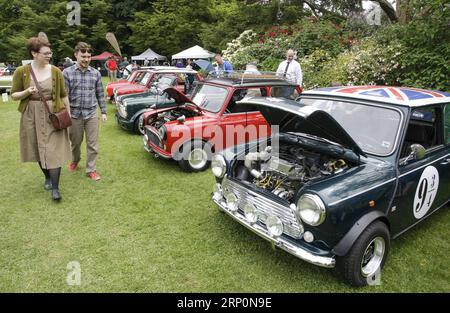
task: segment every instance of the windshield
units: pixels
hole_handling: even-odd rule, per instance
[[[176,76],[171,75],[169,76],[163,76],[158,79],[158,87],[161,88],[167,88],[167,87],[175,85],[176,80]]]
[[[301,99],[301,103],[312,106],[316,108],[324,111],[331,115],[344,129],[353,139],[364,152],[383,156],[391,154],[395,146],[397,135],[399,130],[401,117],[400,112],[395,110],[382,107],[332,100],[306,99]]]
[[[139,82],[140,85],[146,86],[148,83],[150,79],[153,75],[154,74],[150,72],[146,72],[144,76],[143,76]]]
[[[223,105],[228,93],[226,88],[219,87],[205,84],[202,84],[194,93],[193,98],[193,102],[203,109],[207,111],[213,112],[215,113],[219,112]]]

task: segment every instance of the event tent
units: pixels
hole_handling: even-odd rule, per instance
[[[156,53],[150,48],[149,47],[146,51],[141,54],[137,56],[132,56],[131,59],[133,60],[137,60],[141,61],[146,59],[150,60],[150,61],[155,59],[156,58],[161,61],[168,59],[164,56],[160,55]]]
[[[120,57],[109,52],[106,51],[102,53],[99,55],[93,56],[92,55],[91,60],[97,60],[101,61],[106,60],[110,57],[113,56],[120,59]]]
[[[190,59],[188,58],[197,59],[206,59],[211,58],[215,56],[215,54],[197,45],[178,53],[174,55],[172,55],[172,59]]]

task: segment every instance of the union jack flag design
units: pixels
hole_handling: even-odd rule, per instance
[[[378,86],[346,86],[342,87],[333,87],[316,89],[316,91],[321,91],[341,93],[354,94],[387,98],[402,101],[410,101],[427,99],[434,98],[443,98],[450,97],[450,93],[447,92],[426,90],[407,87],[400,87]]]

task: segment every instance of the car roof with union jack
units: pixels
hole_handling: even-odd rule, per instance
[[[411,107],[417,107],[432,104],[450,102],[450,92],[436,91],[406,87],[376,86],[340,86],[338,87],[332,87],[322,88],[305,91],[303,93],[304,96],[311,95],[320,95],[335,96],[358,99],[378,101],[380,102],[396,104]]]

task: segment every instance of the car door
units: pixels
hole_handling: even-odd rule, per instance
[[[450,151],[448,127],[444,137],[444,114],[442,105],[435,105],[413,109],[410,116],[401,151],[401,155],[398,164],[398,184],[394,200],[388,214],[391,222],[391,230],[394,235],[399,234],[428,216],[437,209],[443,206],[450,199]],[[425,156],[419,160],[408,160],[408,148],[413,144],[421,144],[426,150]],[[448,120],[448,111],[446,116]]]
[[[231,96],[228,97],[226,106],[220,119],[220,127],[222,131],[223,137],[223,149],[239,144],[246,142],[246,125],[247,127],[246,112],[239,111],[239,107],[236,101],[242,100],[247,90],[246,88],[240,88],[231,91]]]

